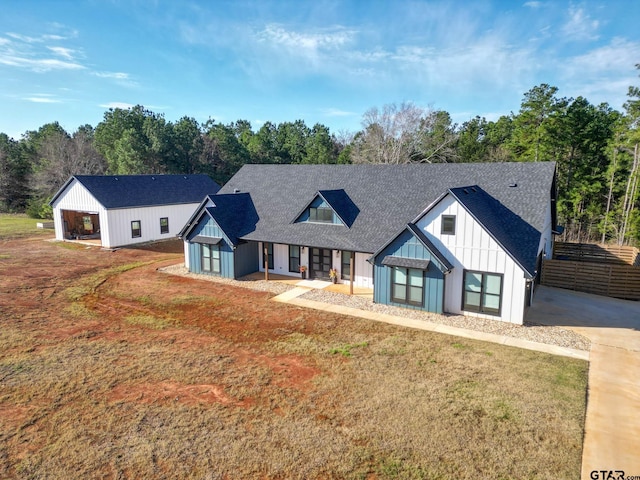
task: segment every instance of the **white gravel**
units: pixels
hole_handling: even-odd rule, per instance
[[[525,322],[525,325],[518,325],[505,322],[450,314],[443,315],[380,304],[376,304],[366,298],[335,293],[319,289],[313,289],[298,298],[311,300],[365,310],[373,311],[402,317],[426,321],[471,330],[513,337],[546,344],[588,351],[590,347],[590,341],[584,337],[574,332],[560,327],[539,325]],[[296,287],[291,285],[275,281],[267,282],[263,280],[236,280],[206,275],[190,274],[183,264],[179,264],[158,269],[166,273],[236,286],[253,290],[270,292],[277,295]]]

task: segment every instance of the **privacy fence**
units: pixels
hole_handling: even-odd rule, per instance
[[[541,284],[549,286],[563,288],[618,298],[634,300],[640,300],[640,251],[637,247],[556,242],[554,246],[553,259],[543,261]]]

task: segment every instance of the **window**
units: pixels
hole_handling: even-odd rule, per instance
[[[220,265],[220,250],[219,245],[201,244],[202,248],[202,268],[203,272],[215,273],[218,274],[221,272]]]
[[[465,271],[464,276],[463,309],[464,310],[495,315],[500,315],[501,309],[502,279],[502,275],[488,273]]]
[[[455,235],[456,219],[456,215],[442,215],[441,220],[441,234],[451,235]]]
[[[393,302],[413,305],[418,306],[423,306],[424,272],[418,269],[399,267],[393,267],[392,273],[391,296]]]
[[[351,252],[347,251],[341,251],[341,279],[346,280],[351,280],[350,273],[350,268]]]
[[[333,211],[331,208],[323,207],[310,207],[309,212],[309,221],[314,222],[333,223]]]
[[[264,248],[268,249],[267,250],[268,269],[273,271],[274,267],[273,247],[273,243],[263,243],[263,266],[264,264]]]
[[[138,221],[131,221],[131,228],[132,238],[136,238],[141,237],[141,221],[137,220]]]
[[[165,234],[169,233],[169,226],[168,217],[164,217],[160,218],[160,232],[161,234]]]
[[[289,272],[296,272],[296,273],[300,271],[300,246],[294,245],[289,245]]]

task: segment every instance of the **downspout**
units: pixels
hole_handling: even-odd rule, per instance
[[[353,287],[355,280],[355,252],[351,251],[353,252],[350,252],[350,295],[353,295]]]

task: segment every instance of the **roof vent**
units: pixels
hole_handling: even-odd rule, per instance
[[[509,187],[513,188],[518,187],[518,184],[516,183],[512,183],[508,185],[510,186]]]
[[[155,180],[155,177],[153,176],[150,178],[153,180]]]
[[[466,195],[467,194],[470,192],[465,188],[464,187],[463,191]]]
[[[240,189],[236,188],[234,188],[233,193],[235,194],[240,193]]]
[[[471,187],[471,191],[474,193],[478,192],[477,191],[475,187]]]
[[[118,181],[118,177],[115,177],[115,181]]]

